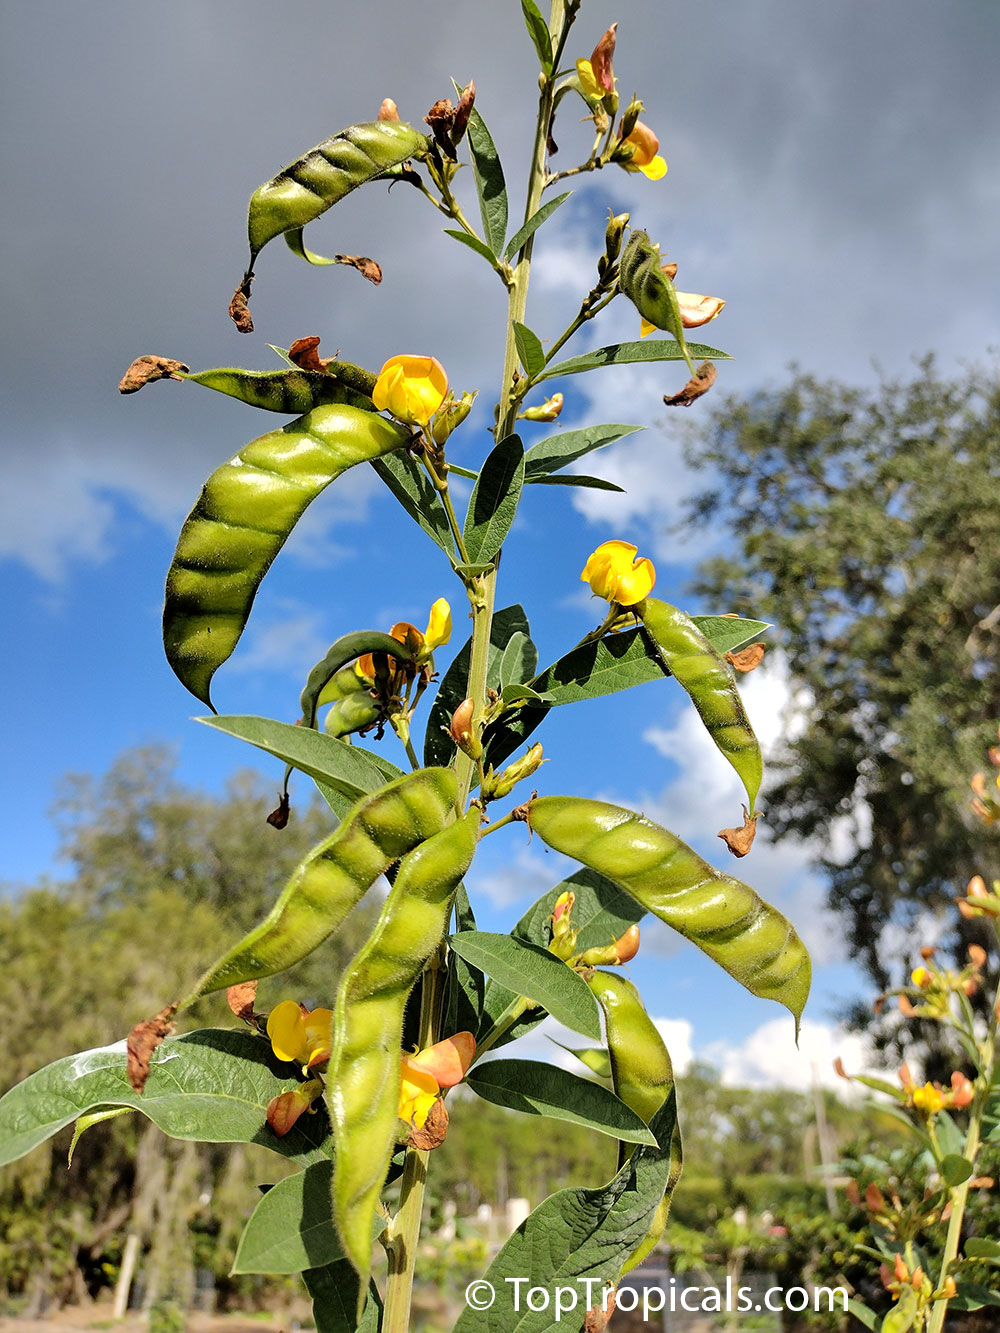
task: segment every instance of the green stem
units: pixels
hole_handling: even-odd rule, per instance
[[[450,488],[446,478],[439,475],[429,455],[427,447],[421,453],[422,461],[435,488],[440,495],[460,555],[464,563],[469,563],[468,553],[450,494]]]
[[[545,357],[545,365],[549,364],[555,355],[569,339],[583,324],[596,317],[619,293],[617,287],[602,300],[591,306],[586,301],[572,323],[564,332],[551,346]],[[596,295],[592,292],[591,297]]]
[[[419,1237],[427,1171],[427,1153],[410,1148],[407,1152],[400,1187],[400,1207],[390,1231],[389,1268],[382,1333],[408,1333],[414,1268]],[[497,571],[495,567],[468,586],[474,616],[467,695],[475,700],[474,728],[480,722],[485,708],[487,677]],[[507,331],[501,387],[497,439],[501,439],[512,431],[518,411],[512,388],[518,362],[513,330],[514,322],[524,320],[533,238],[528,238],[509,286]],[[553,81],[545,78],[542,84],[524,217],[526,222],[538,209],[545,182],[545,151],[552,109]],[[439,1034],[443,996],[440,971],[434,966],[424,973],[421,1007],[421,1047],[434,1043]],[[560,52],[580,0],[552,0],[550,30],[561,34],[557,46]],[[476,762],[460,751],[455,758],[459,787],[458,810],[464,810],[476,771]],[[461,553],[463,548],[452,511],[449,515]],[[495,1041],[500,1034],[494,1030],[487,1038]]]
[[[513,1001],[499,1016],[495,1022],[481,1040],[477,1042],[476,1055],[476,1061],[488,1050],[529,1010],[535,1007],[534,1003],[528,998],[522,996]]]
[[[978,1091],[970,1109],[969,1124],[963,1152],[964,1158],[974,1166],[981,1140],[983,1114],[989,1097],[997,1048],[997,1009],[1000,1002],[1000,988],[991,1007],[991,1020],[983,1046]],[[937,1290],[942,1288],[958,1255],[970,1184],[968,1180],[950,1191],[952,1209],[938,1276]],[[926,1333],[942,1333],[949,1303],[948,1298],[939,1298],[933,1305]]]

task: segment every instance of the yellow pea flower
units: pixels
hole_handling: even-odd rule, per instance
[[[401,1061],[401,1080],[398,1117],[417,1128],[423,1127],[433,1105],[442,1089],[454,1086],[463,1080],[475,1054],[476,1042],[473,1033],[465,1031],[456,1034],[412,1055],[404,1054]]]
[[[445,598],[438,598],[431,607],[427,629],[423,634],[410,622],[397,622],[389,631],[390,636],[409,648],[419,662],[432,655],[434,649],[449,642],[452,630],[451,606]],[[356,674],[368,683],[374,683],[375,671],[373,654],[368,653],[361,656],[355,666]],[[401,670],[404,678],[415,673],[406,663],[399,663],[396,668]]]
[[[911,984],[921,989],[926,989],[932,984],[933,978],[931,973],[926,967],[920,966],[915,969],[911,975]]]
[[[655,583],[655,569],[648,557],[637,558],[637,546],[618,540],[611,540],[600,545],[589,557],[581,574],[581,580],[589,583],[595,595],[623,606],[632,606],[643,600],[651,591]]]
[[[270,1012],[267,1023],[267,1032],[275,1056],[280,1060],[311,1068],[330,1058],[332,1010],[323,1008],[310,1011],[296,1001],[288,1000],[279,1004]]]
[[[426,650],[431,653],[436,648],[447,644],[450,640],[452,629],[452,621],[450,605],[445,598],[438,598],[431,607],[427,628],[423,636]]]
[[[912,1094],[913,1106],[928,1116],[933,1115],[942,1110],[944,1103],[942,1092],[928,1081],[923,1087],[916,1088]]]
[[[613,75],[612,62],[616,39],[617,23],[614,23],[603,35],[595,47],[589,60],[580,59],[576,60],[576,70],[582,90],[588,99],[594,101],[603,100],[606,95],[614,92],[615,79]]]
[[[397,355],[386,361],[379,374],[372,395],[375,408],[390,412],[398,421],[426,426],[444,401],[448,390],[447,374],[436,358],[407,355]]]
[[[638,170],[651,180],[660,180],[668,171],[665,159],[659,155],[659,141],[653,130],[641,121],[637,121],[631,132],[622,140],[634,147],[635,151],[629,161],[621,163],[627,170]]]

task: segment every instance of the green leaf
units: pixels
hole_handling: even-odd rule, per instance
[[[547,699],[529,686],[522,684],[511,684],[503,687],[501,691],[501,700],[504,705],[509,706],[526,701],[533,703],[546,703]]]
[[[473,471],[455,464],[449,461],[448,465],[449,475],[453,475],[472,480],[478,480],[479,475],[478,471]]]
[[[251,441],[236,456],[213,472],[182,528],[167,577],[162,639],[169,665],[188,690],[214,710],[210,693],[214,672],[230,657],[244,631],[259,585],[307,507],[328,486],[351,467],[406,447],[411,433],[375,413],[338,403],[316,408],[287,425]]]
[[[454,568],[457,573],[463,577],[472,578],[477,577],[488,572],[493,568],[492,561],[477,563],[466,563],[454,562]]]
[[[477,1095],[494,1104],[528,1114],[539,1115],[580,1124],[625,1142],[655,1144],[655,1139],[641,1118],[613,1093],[588,1079],[582,1078],[558,1067],[531,1060],[502,1059],[485,1061],[468,1074],[466,1081]]]
[[[450,559],[456,556],[454,539],[440,493],[434,487],[424,469],[405,451],[399,451],[372,461],[373,468],[402,506]]]
[[[953,1118],[948,1111],[943,1110],[938,1113],[935,1122],[937,1140],[944,1156],[962,1156],[965,1144],[965,1136],[958,1128]]]
[[[941,1176],[950,1188],[955,1188],[971,1178],[974,1170],[973,1164],[959,1154],[947,1154],[940,1163]]]
[[[949,1309],[973,1311],[987,1307],[995,1307],[1000,1306],[1000,1293],[992,1290],[983,1284],[959,1278],[955,1281],[958,1288],[958,1295],[949,1302]]]
[[[378,1333],[381,1326],[382,1306],[381,1298],[374,1281],[370,1282],[368,1295],[360,1320],[358,1318],[359,1278],[350,1261],[344,1258],[329,1265],[305,1270],[302,1276],[313,1303],[313,1317],[316,1333]]]
[[[526,483],[551,474],[593,451],[604,447],[626,436],[644,428],[640,426],[617,424],[603,424],[557,434],[531,447],[525,454],[525,471]]]
[[[322,1161],[280,1181],[266,1192],[257,1204],[241,1235],[232,1269],[233,1274],[293,1273],[330,1264],[345,1257],[333,1219],[332,1202],[333,1161]],[[373,1234],[373,1241],[384,1227],[384,1220],[380,1220]]]
[[[735,652],[758,639],[772,627],[770,623],[752,619],[746,619],[734,616],[699,616],[695,615],[690,617],[719,654]]]
[[[494,251],[478,237],[464,231],[456,229],[444,229],[444,233],[456,240],[486,259],[492,268],[496,269],[498,261]]]
[[[446,1019],[442,1030],[451,1033],[462,1031],[478,1032],[482,1016],[486,979],[481,970],[469,964],[456,953],[448,951],[448,974],[445,1005]],[[476,918],[464,885],[460,885],[454,907],[456,932],[476,932]]]
[[[448,732],[451,716],[466,696],[468,674],[471,657],[471,635],[456,656],[442,680],[430,710],[426,729],[424,754],[426,765],[449,764],[454,756],[455,746]],[[487,669],[487,684],[495,689],[499,683],[499,666],[506,646],[513,634],[521,632],[529,636],[530,630],[526,614],[520,605],[514,604],[495,613],[492,624]]]
[[[151,1058],[151,1071],[143,1095],[137,1094],[128,1083],[126,1041],[62,1058],[14,1086],[0,1101],[0,1166],[16,1160],[75,1120],[110,1107],[126,1107],[139,1111],[170,1137],[191,1141],[259,1144],[305,1165],[332,1155],[326,1112],[302,1117],[289,1133],[279,1139],[266,1123],[267,1106],[273,1097],[300,1084],[292,1065],[276,1060],[267,1041],[240,1030],[202,1029],[179,1037],[167,1037]]]
[[[880,1333],[907,1333],[913,1326],[918,1310],[917,1295],[909,1285],[904,1285],[900,1293],[899,1301],[883,1318],[880,1328]]]
[[[508,262],[520,251],[526,242],[558,207],[570,197],[572,190],[556,197],[542,205],[515,234],[511,239],[506,248],[504,257]]]
[[[526,480],[526,484],[536,484],[585,488],[617,493],[626,493],[624,488],[605,479],[583,474],[558,474],[549,476],[539,476]]]
[[[515,343],[521,363],[529,378],[533,379],[544,369],[545,359],[545,354],[540,340],[532,330],[522,323],[515,321],[513,325]]]
[[[450,948],[515,995],[526,995],[567,1027],[593,1039],[600,1040],[601,1031],[596,1002],[585,982],[572,969],[545,949],[512,936],[487,932],[460,932],[449,937]]]
[[[609,1052],[604,1047],[592,1048],[571,1048],[551,1039],[556,1046],[579,1059],[596,1077],[605,1080],[612,1080],[612,1070]]]
[[[964,1246],[964,1254],[967,1259],[976,1259],[988,1261],[1000,1261],[1000,1241],[982,1238],[968,1238]]]
[[[537,649],[528,636],[518,630],[511,637],[506,646],[500,663],[499,678],[501,688],[513,684],[519,684],[531,679],[537,668]]]
[[[667,1188],[670,1171],[670,1147],[677,1113],[673,1092],[651,1124],[658,1146],[639,1146],[619,1172],[605,1187],[594,1189],[573,1188],[557,1192],[544,1201],[507,1241],[484,1276],[498,1296],[488,1310],[477,1310],[468,1305],[455,1325],[455,1333],[547,1333],[558,1328],[581,1328],[586,1306],[586,1279],[592,1279],[597,1305],[603,1288],[617,1283],[623,1264],[648,1233],[649,1226]],[[554,1321],[551,1299],[545,1309],[528,1309],[525,1292],[536,1285],[553,1294],[558,1287],[569,1287],[579,1298],[572,1320],[562,1324]],[[518,1310],[514,1308],[515,1293],[519,1293]]]
[[[471,497],[464,527],[464,539],[470,562],[475,563],[493,560],[500,550],[514,520],[524,480],[524,453],[520,438],[513,434],[498,442],[485,460]]]
[[[485,240],[495,256],[499,256],[504,246],[508,216],[507,194],[501,162],[491,135],[479,111],[473,108],[468,123],[468,136],[483,224]]]
[[[551,74],[553,69],[553,55],[551,37],[548,27],[534,0],[521,0],[522,11],[527,29],[539,59],[542,70],[547,74]]]
[[[679,344],[673,340],[654,340],[649,341],[612,344],[547,367],[536,382],[560,376],[575,374],[610,365],[685,360]],[[730,359],[728,354],[706,345],[689,343],[688,350],[692,357],[703,359]]]
[[[282,760],[354,801],[364,794],[375,791],[388,781],[402,776],[402,771],[385,759],[363,748],[314,730],[261,717],[234,715],[209,717],[196,719],[205,725],[251,744]]]
[[[850,1313],[869,1330],[874,1330],[879,1320],[879,1316],[860,1301],[852,1297],[848,1297],[847,1307]]]
[[[317,710],[324,690],[334,675],[344,667],[366,653],[378,652],[387,653],[400,660],[412,662],[412,653],[402,644],[384,632],[372,630],[368,631],[355,631],[340,637],[330,648],[325,655],[310,671],[300,697],[300,708],[304,725],[315,729]]]

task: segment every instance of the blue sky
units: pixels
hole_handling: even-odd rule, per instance
[[[458,79],[473,77],[508,171],[515,216],[533,112],[532,58],[516,5],[371,4],[368,40],[325,3],[276,8],[255,0],[178,1],[169,18],[110,0],[79,9],[41,0],[5,17],[2,124],[5,341],[0,499],[0,591],[5,611],[3,801],[7,816],[0,877],[13,885],[60,872],[47,808],[64,771],[103,771],[123,748],[153,739],[177,746],[181,778],[216,790],[235,766],[267,761],[187,720],[200,710],[170,675],[158,639],[163,580],[178,526],[209,470],[278,421],[188,385],[162,383],[120,400],[115,383],[133,356],[152,351],[201,366],[273,364],[267,344],[319,332],[324,350],[376,368],[395,351],[437,354],[457,389],[481,388],[481,407],[454,439],[454,460],[475,466],[486,450],[503,334],[503,292],[483,263],[442,236],[438,218],[415,191],[369,189],[314,227],[313,248],[374,254],[387,275],[377,291],[348,270],[311,270],[276,245],[261,258],[253,304],[258,334],[240,339],[224,311],[244,264],[245,201],[258,182],[326,134],[373,115],[386,94],[414,121]],[[609,22],[621,19],[616,67],[624,95],[638,89],[671,170],[658,185],[616,170],[584,178],[539,243],[528,321],[544,340],[561,331],[590,282],[607,208],[627,209],[680,265],[679,286],[724,297],[728,307],[705,337],[733,354],[718,389],[748,392],[781,380],[789,363],[855,383],[909,370],[913,357],[934,349],[949,371],[998,347],[995,247],[1000,210],[996,62],[1000,14],[991,4],[842,0],[821,9],[778,0],[747,6],[585,2],[573,54],[586,55]],[[588,460],[588,469],[625,485],[627,496],[536,488],[526,494],[502,568],[500,602],[523,601],[545,663],[597,623],[578,572],[598,541],[625,536],[657,560],[657,594],[699,612],[749,608],[694,606],[684,590],[692,565],[724,531],[682,545],[669,529],[692,482],[680,460],[682,426],[660,403],[684,378],[674,371],[622,369],[567,380],[563,428],[602,420],[647,423],[648,430]],[[242,645],[216,682],[219,709],[292,718],[302,675],[333,638],[351,628],[423,620],[435,596],[451,596],[461,643],[461,588],[372,474],[347,477],[319,500],[266,580]],[[656,931],[633,968],[652,1012],[673,1023],[672,1036],[742,1077],[780,1076],[798,1084],[838,1046],[831,1014],[866,985],[839,951],[805,847],[759,844],[740,872],[799,923],[819,962],[808,1031],[816,1053],[797,1061],[775,1007],[749,999],[691,949],[673,950]],[[669,682],[568,711],[545,726],[544,790],[596,794],[644,809],[715,857],[715,829],[738,820],[738,791]],[[505,929],[565,868],[515,832],[483,847],[482,925]],[[763,735],[777,739],[789,693],[776,663],[747,681],[748,709]],[[635,313],[617,302],[579,347],[635,337]],[[566,102],[558,126],[561,167],[584,156],[588,139]]]

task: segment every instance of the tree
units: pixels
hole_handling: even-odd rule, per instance
[[[766,819],[773,832],[820,840],[831,906],[845,917],[854,951],[882,989],[892,980],[881,947],[889,923],[910,927],[923,909],[938,910],[982,870],[991,833],[969,815],[969,779],[996,740],[1000,703],[1000,379],[978,372],[948,382],[927,358],[909,382],[884,381],[872,392],[795,373],[787,386],[742,400],[724,399],[687,443],[688,462],[711,477],[711,487],[694,498],[691,516],[701,525],[725,523],[737,549],[702,563],[695,587],[718,603],[770,619],[804,716],[767,793]],[[849,829],[850,850],[838,857],[830,838]]]

